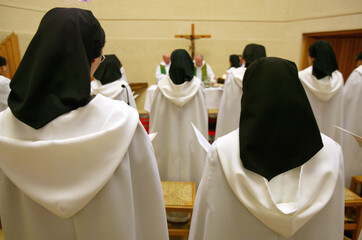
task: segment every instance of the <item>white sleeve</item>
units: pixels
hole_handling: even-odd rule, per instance
[[[121,80],[123,80],[127,82],[127,77],[124,69],[123,66],[120,68],[120,71],[122,75]]]
[[[156,69],[155,77],[157,81],[157,83],[163,78],[163,74],[161,73],[161,69],[159,64]]]
[[[213,71],[209,65],[208,63],[207,65],[207,73],[210,78],[211,82],[212,80],[213,82],[215,75]]]

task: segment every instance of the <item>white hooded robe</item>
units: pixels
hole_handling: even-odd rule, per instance
[[[242,85],[243,77],[246,70],[246,67],[240,67],[230,72],[230,73],[225,81],[224,90],[221,100],[220,104],[217,118],[215,140],[219,137],[223,136],[239,127],[241,103],[242,92],[243,94]]]
[[[9,108],[0,114],[0,212],[5,240],[98,240],[102,239],[113,240],[125,239],[130,240],[151,239],[155,240],[168,239],[166,216],[160,181],[152,145],[142,125],[139,121],[137,111],[121,101],[112,100],[101,95],[97,96],[85,106],[61,115],[37,131],[15,118]]]
[[[361,137],[362,135],[362,65],[361,65],[353,71],[349,77],[345,85],[343,90],[344,110],[344,126],[343,128]],[[343,148],[345,167],[345,181],[346,187],[350,187],[351,177],[354,176],[358,176],[362,175],[362,149],[356,140],[352,135],[347,133],[343,133]]]
[[[244,168],[240,159],[239,148],[239,131],[238,129],[214,141],[208,154],[205,170],[197,193],[189,237],[190,240],[240,240],[244,239],[251,240],[319,240],[323,239],[334,240],[343,240],[344,220],[344,189],[343,156],[339,145],[328,137],[322,134],[322,138],[324,146],[316,155],[303,165],[278,175],[268,182],[264,177]]]
[[[342,145],[342,131],[333,126],[343,127],[343,75],[337,70],[333,72],[331,76],[326,76],[323,78],[318,80],[312,73],[312,66],[311,66],[299,72],[299,76],[307,95],[317,122],[320,131],[324,134],[330,137],[341,145]]]
[[[192,122],[198,128],[206,139],[208,135],[208,118],[205,100],[205,95],[199,79],[195,77],[191,80],[179,85],[175,85],[169,77],[165,76],[159,83],[157,88],[151,105],[150,122],[150,133],[157,133],[156,138],[152,141],[154,148],[159,170],[162,181],[184,181],[195,182],[197,186],[202,176],[206,154],[202,147],[199,145],[192,126]]]
[[[109,98],[116,100],[124,101],[132,107],[136,109],[138,109],[137,108],[133,94],[131,89],[129,85],[126,81],[121,79],[112,82],[107,84],[102,85],[102,84],[99,80],[95,79],[91,82],[91,92],[93,95],[100,94]]]

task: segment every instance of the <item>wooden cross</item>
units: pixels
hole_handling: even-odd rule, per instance
[[[195,44],[194,40],[202,38],[211,38],[211,35],[195,35],[194,30],[194,24],[191,24],[191,35],[175,35],[175,38],[185,38],[191,40],[191,45],[189,49],[190,51],[191,49],[191,58],[194,59],[195,53]]]

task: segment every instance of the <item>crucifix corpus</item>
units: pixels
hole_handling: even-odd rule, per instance
[[[194,40],[202,38],[211,38],[211,35],[195,35],[194,30],[194,24],[191,24],[191,35],[175,35],[175,38],[185,38],[189,40],[191,40],[191,44],[190,48],[191,52],[191,58],[194,59],[195,53],[195,44]]]

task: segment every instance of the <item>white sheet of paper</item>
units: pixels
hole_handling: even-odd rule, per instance
[[[351,132],[347,130],[340,127],[334,125],[335,128],[336,126],[336,128],[341,130],[352,135],[356,140],[358,143],[361,148],[362,146],[362,137],[357,135],[357,134]]]
[[[149,133],[149,136],[151,143],[155,137],[156,137],[157,133],[158,132],[154,133]]]
[[[198,141],[202,147],[203,147],[206,152],[208,152],[211,146],[211,145],[194,125],[195,124],[191,123],[193,127],[195,133],[198,140]]]

